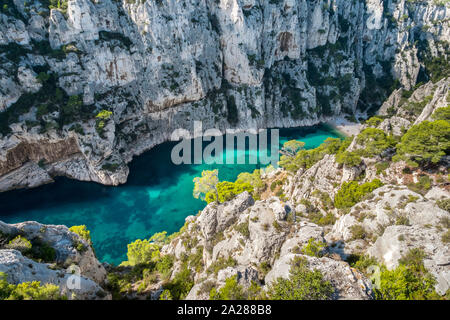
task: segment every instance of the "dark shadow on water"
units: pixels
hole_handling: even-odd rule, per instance
[[[69,201],[72,203],[78,203],[89,202],[103,198],[107,198],[113,196],[109,191],[112,187],[90,182],[82,182],[63,177],[56,177],[54,183],[49,184],[33,189],[23,189],[0,193],[0,217],[14,214],[21,211],[27,211],[31,209],[48,209],[65,204]]]

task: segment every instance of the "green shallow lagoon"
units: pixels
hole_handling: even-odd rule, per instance
[[[242,165],[174,165],[171,161],[171,151],[175,143],[170,142],[159,145],[130,162],[130,175],[126,184],[116,187],[111,187],[89,182],[82,182],[64,178],[57,178],[55,183],[28,190],[17,190],[0,194],[0,220],[11,223],[34,220],[44,224],[85,225],[90,231],[96,253],[100,261],[117,264],[126,259],[127,244],[137,239],[148,238],[153,234],[165,230],[170,234],[179,230],[186,216],[194,215],[204,208],[205,202],[192,198],[193,178],[200,175],[203,170],[219,169],[219,180],[234,181],[240,172],[250,172],[261,166],[248,164]],[[296,139],[305,142],[308,149],[318,147],[327,137],[341,137],[340,133],[327,126],[321,126],[286,129],[280,129],[280,145],[289,140]],[[241,151],[231,150],[236,153]]]

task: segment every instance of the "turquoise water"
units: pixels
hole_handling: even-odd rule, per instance
[[[102,261],[117,264],[126,259],[127,244],[137,239],[148,238],[154,233],[166,230],[169,234],[178,231],[183,224],[186,216],[197,214],[206,204],[200,200],[194,199],[192,195],[194,177],[199,176],[203,170],[218,168],[220,180],[234,181],[240,172],[251,172],[260,165],[205,165],[175,165],[170,161],[171,150],[175,143],[168,142],[154,148],[133,160],[130,164],[130,174],[127,184],[116,187],[110,187],[90,182],[82,182],[58,177],[55,183],[30,190],[18,190],[0,194],[0,220],[10,223],[34,220],[44,224],[85,225],[89,229],[98,258]],[[327,137],[338,137],[339,133],[326,126],[286,129],[280,129],[280,144],[292,139],[300,140],[306,143],[305,148],[314,148],[321,144]]]

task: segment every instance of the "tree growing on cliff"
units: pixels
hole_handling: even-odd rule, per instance
[[[334,202],[336,208],[343,209],[351,207],[362,200],[365,195],[382,186],[382,182],[378,179],[374,179],[373,181],[364,183],[360,185],[355,181],[351,181],[343,183],[341,187],[338,191],[335,197]]]
[[[368,157],[373,157],[379,155],[387,149],[395,145],[395,141],[393,137],[386,134],[383,130],[375,128],[369,127],[362,131],[356,138],[356,143],[363,148],[357,151],[361,156]]]
[[[450,121],[450,104],[449,106],[436,109],[432,115],[432,118],[435,120],[445,120]]]
[[[216,169],[214,170],[206,170],[202,171],[201,177],[196,177],[193,179],[194,185],[193,196],[197,199],[205,200],[207,194],[211,192],[216,194],[216,200],[218,197],[218,195],[216,187],[219,182],[218,175],[218,170]]]
[[[90,233],[91,232],[87,229],[86,225],[81,225],[77,226],[73,226],[68,230],[70,231],[77,234],[89,244],[91,245],[92,243]]]
[[[360,157],[357,153],[348,151],[343,152],[336,155],[336,162],[339,164],[343,164],[350,167],[354,167],[360,165],[362,161]]]
[[[282,151],[286,153],[291,156],[295,156],[297,153],[299,151],[304,148],[305,144],[305,143],[300,141],[294,140],[290,140],[283,144]]]
[[[261,192],[263,192],[266,187],[266,185],[262,179],[261,178],[261,171],[258,169],[254,169],[253,173],[245,172],[240,173],[237,178],[236,183],[244,184],[245,183],[250,184],[253,188],[253,196],[255,199],[259,199],[259,196]]]
[[[397,154],[392,160],[405,160],[409,162],[409,164],[414,166],[421,165],[434,164],[439,162],[441,158],[450,152],[450,122],[446,120],[437,120],[432,122],[426,121],[411,127],[402,137],[400,142],[397,146]]]
[[[69,97],[67,104],[61,106],[61,113],[60,115],[63,124],[67,124],[73,122],[76,117],[81,113],[82,101],[81,97],[77,95],[74,95]]]
[[[133,266],[141,264],[147,264],[152,261],[159,259],[159,251],[160,247],[156,244],[147,239],[143,240],[139,239],[127,245],[128,250],[127,254],[128,260],[122,263],[121,265],[128,266]]]
[[[208,203],[214,201],[218,201],[219,203],[223,203],[231,200],[241,193],[245,191],[252,193],[254,189],[252,185],[248,183],[244,182],[245,183],[235,182],[224,181],[217,184],[217,188],[215,192],[211,191],[206,195],[205,199]]]

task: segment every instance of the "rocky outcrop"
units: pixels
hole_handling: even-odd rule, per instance
[[[362,273],[350,267],[347,262],[338,261],[325,257],[321,258],[311,257],[303,255],[293,254],[289,254],[283,256],[275,262],[272,270],[265,276],[265,283],[270,284],[279,278],[286,278],[289,274],[292,260],[297,257],[301,257],[307,260],[308,267],[315,270],[319,270],[324,276],[324,280],[329,281],[333,286],[335,290],[332,296],[332,299],[346,300],[365,300],[372,297],[372,284]]]
[[[0,250],[0,272],[7,274],[7,281],[13,284],[17,284],[25,282],[39,281],[41,285],[48,284],[57,285],[60,289],[60,293],[69,299],[84,300],[96,300],[110,297],[108,293],[104,290],[94,281],[83,276],[78,276],[71,273],[76,269],[58,270],[54,270],[48,265],[42,263],[38,263],[30,259],[23,256],[19,251],[13,250]]]
[[[380,261],[385,264],[388,269],[393,269],[398,266],[400,260],[407,252],[413,248],[420,248],[425,252],[424,265],[434,277],[436,281],[435,289],[439,294],[444,295],[450,288],[450,250],[447,244],[443,243],[441,239],[442,235],[435,226],[422,227],[417,225],[408,226],[400,225],[387,227],[382,236],[378,238],[374,244],[367,250],[368,254],[376,258]]]
[[[186,230],[160,251],[165,254],[173,254],[176,259],[174,273],[179,269],[180,260],[184,256],[196,255],[202,249],[202,268],[194,274],[195,283],[186,299],[209,299],[209,287],[221,288],[227,279],[235,276],[239,284],[246,288],[255,283],[261,285],[263,289],[275,279],[279,277],[285,277],[289,275],[289,265],[291,258],[302,255],[298,254],[309,241],[324,241],[323,234],[323,228],[306,221],[293,221],[293,211],[276,197],[254,202],[252,198],[248,193],[244,192],[234,199],[223,204],[210,204],[196,217],[188,217]],[[311,270],[318,269],[324,274],[324,278],[332,283],[334,290],[333,299],[372,299],[372,294],[370,281],[360,273],[352,268],[345,262],[328,258],[316,258],[306,256]],[[270,266],[271,271],[265,276],[262,265]],[[283,207],[284,215],[279,211]],[[190,247],[191,243],[195,243],[195,247]]]
[[[43,284],[49,283],[59,286],[62,294],[71,299],[101,299],[111,297],[102,287],[106,279],[106,271],[96,258],[94,252],[89,243],[78,235],[72,232],[65,226],[44,225],[36,222],[26,222],[15,224],[6,224],[0,221],[0,272],[6,273],[8,281],[15,284],[30,281],[39,281]],[[21,252],[10,248],[9,242],[17,236],[21,236],[30,242],[32,249]],[[36,254],[40,252],[41,258]]]
[[[326,236],[330,239],[349,241],[352,237],[351,227],[355,225],[360,225],[370,234],[377,234],[384,227],[397,224],[414,225],[421,227],[432,226],[439,227],[442,220],[450,218],[450,214],[446,211],[439,208],[436,203],[410,190],[404,186],[397,186],[387,185],[380,188],[376,189],[370,199],[361,202],[351,208],[349,213],[341,217],[334,225],[332,231]],[[444,193],[446,198],[450,196],[448,193],[441,189]]]
[[[437,292],[443,295],[450,289],[450,270],[448,245],[444,243],[443,236],[447,229],[446,221],[450,220],[450,213],[439,208],[434,201],[449,198],[448,192],[440,188],[433,188],[424,196],[414,192],[403,186],[386,185],[374,191],[371,199],[363,201],[352,207],[348,213],[340,217],[333,226],[332,231],[325,236],[330,243],[336,243],[331,249],[345,259],[352,254],[367,254],[376,258],[389,269],[395,269],[398,265],[398,261],[410,250],[414,248],[423,249],[426,255],[424,265],[436,279],[437,283],[435,287]]]
[[[239,129],[311,125],[359,109],[363,112],[372,107],[380,105],[395,77],[407,90],[415,85],[420,70],[426,69],[425,58],[445,56],[449,32],[449,6],[433,2],[345,0],[309,1],[286,1],[196,0],[184,3],[149,1],[113,1],[67,0],[67,11],[47,8],[39,1],[14,1],[11,8],[0,13],[0,54],[2,61],[0,69],[0,110],[20,110],[19,120],[12,117],[2,122],[1,150],[4,155],[13,147],[5,143],[12,134],[28,145],[36,141],[48,141],[47,135],[54,135],[53,142],[76,137],[80,153],[68,166],[60,166],[58,170],[44,169],[51,175],[65,175],[78,179],[116,185],[125,181],[128,173],[126,165],[133,157],[170,138],[171,133],[178,128],[192,129],[193,120],[202,120],[204,129],[217,128],[222,131],[232,127]],[[69,96],[78,96],[92,113],[68,124],[59,122],[64,101],[57,111],[37,116],[37,109],[41,104],[23,106],[20,98],[47,88],[42,73],[53,74],[55,86]],[[95,114],[102,109],[109,109],[114,113],[102,132],[96,132]],[[27,185],[11,178],[3,183],[3,190]],[[48,177],[42,176],[42,183],[48,182]]]
[[[430,81],[411,91],[407,91],[404,89],[395,90],[383,104],[378,112],[381,115],[390,117],[384,120],[378,127],[388,132],[392,132],[399,136],[401,132],[401,128],[407,129],[410,125],[419,123],[426,120],[432,120],[431,116],[436,109],[447,106],[448,102],[447,98],[449,92],[450,78],[445,78],[435,83]]]

